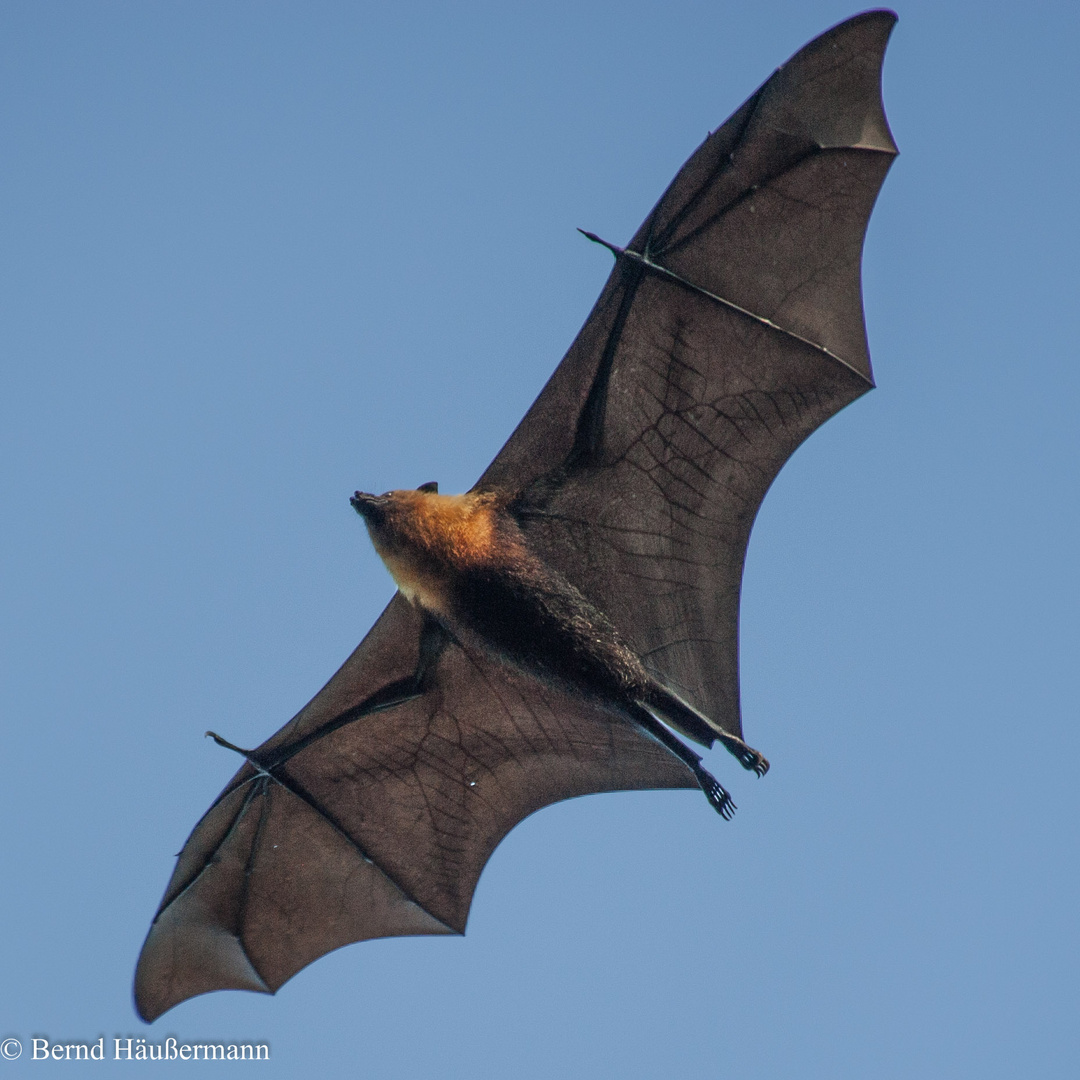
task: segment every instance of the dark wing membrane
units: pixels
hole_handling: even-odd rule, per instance
[[[753,519],[772,480],[799,443],[833,414],[873,386],[862,311],[860,267],[865,226],[895,151],[880,99],[881,65],[894,14],[880,10],[856,17],[814,40],[783,67],[693,154],[624,252],[585,326],[541,395],[477,486],[512,492],[531,543],[615,621],[655,675],[725,729],[741,736],[737,663],[738,600],[745,554]]]
[[[736,629],[738,588],[749,528],[766,489],[785,459],[809,432],[871,384],[859,295],[859,257],[867,216],[894,149],[881,110],[877,82],[892,15],[871,12],[824,34],[775,75],[686,165],[619,261],[588,322],[533,408],[481,481],[481,486],[516,493],[532,541],[622,627],[657,675],[730,731],[738,732]],[[347,943],[383,936],[462,932],[479,873],[500,839],[527,814],[563,798],[609,790],[698,786],[683,764],[622,720],[449,645],[423,697],[376,712],[381,693],[415,673],[419,656],[420,618],[399,596],[336,675],[290,723],[254,752],[187,840],[140,957],[135,988],[138,1012],[149,1021],[194,994],[231,987],[271,992],[313,959]]]
[[[688,768],[646,737],[600,709],[575,701],[451,645],[439,658],[432,689],[416,700],[335,726],[335,720],[417,667],[420,621],[412,609],[398,596],[338,673],[295,719],[251,755],[262,763],[285,760],[260,772],[246,763],[189,837],[140,956],[135,985],[137,1009],[149,1021],[188,997],[216,989],[235,988],[273,992],[306,964],[340,946],[378,936],[463,933],[475,884],[490,854],[508,830],[535,810],[566,798],[599,791],[697,786]],[[308,744],[290,757],[288,750],[302,739]]]

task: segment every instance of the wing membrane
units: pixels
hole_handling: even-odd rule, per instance
[[[685,165],[618,261],[592,313],[551,380],[477,486],[514,493],[530,541],[622,627],[654,673],[726,729],[738,735],[737,622],[742,567],[753,518],[778,469],[809,432],[872,385],[860,297],[859,264],[867,218],[895,150],[880,103],[880,68],[893,14],[870,11],[821,35],[774,75]],[[189,996],[225,987],[271,992],[314,958],[350,942],[382,936],[463,932],[478,875],[500,839],[525,816],[554,801],[602,790],[698,786],[687,767],[634,728],[598,707],[561,694],[453,645],[444,650],[422,696],[373,712],[372,702],[417,671],[422,621],[399,595],[325,688],[243,765],[187,840],[139,959],[135,990],[139,1014],[150,1020]]]
[[[861,298],[861,253],[870,212],[896,151],[881,104],[880,78],[884,49],[896,16],[880,10],[854,18],[819,37],[774,74],[689,160],[623,252],[590,318],[536,403],[479,483],[481,487],[514,491],[532,544],[614,620],[657,676],[726,730],[741,736],[737,659],[739,590],[751,525],[769,486],[790,454],[815,428],[873,386]],[[568,431],[566,415],[579,417]]]
[[[452,645],[439,660],[433,691],[416,700],[360,718],[317,739],[268,773],[245,764],[188,839],[140,957],[136,978],[136,1003],[143,1018],[152,1019],[188,997],[214,989],[239,988],[272,992],[316,957],[349,943],[382,936],[463,933],[472,896],[482,868],[504,834],[530,813],[559,800],[597,791],[697,786],[690,770],[645,736],[603,710],[557,693]],[[399,596],[335,677],[289,725],[251,755],[263,760],[321,727],[415,666],[420,621]]]

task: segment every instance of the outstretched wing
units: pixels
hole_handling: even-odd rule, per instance
[[[860,269],[863,240],[874,201],[896,151],[880,100],[883,53],[896,16],[875,10],[853,18],[809,43],[693,154],[618,260],[600,299],[566,357],[478,486],[517,493],[517,509],[533,546],[611,617],[657,677],[725,730],[741,736],[737,659],[739,590],[751,526],[769,485],[797,445],[828,418],[873,386],[862,310]]]
[[[479,485],[512,492],[532,542],[623,628],[658,677],[730,731],[739,733],[736,657],[738,587],[750,525],[768,485],[791,452],[812,429],[871,385],[859,291],[859,258],[867,217],[894,150],[880,103],[880,65],[894,15],[873,11],[834,28],[799,53],[691,157],[624,253],[588,321],[556,373]],[[624,721],[451,645],[441,654],[423,697],[380,710],[382,692],[414,674],[419,658],[420,618],[397,596],[349,660],[304,710],[249,758],[186,842],[138,962],[136,1007],[147,1021],[195,994],[229,987],[272,992],[310,961],[343,944],[382,936],[463,932],[478,875],[500,839],[527,814],[560,799],[605,790],[698,786],[688,768]]]
[[[397,595],[359,647],[315,699],[251,756],[264,766],[244,765],[187,840],[141,953],[135,979],[136,1007],[150,1021],[184,999],[211,990],[233,988],[272,992],[315,958],[346,944],[382,936],[463,933],[475,884],[491,852],[514,825],[541,807],[574,796],[609,790],[697,787],[691,772],[662,747],[603,710],[552,690],[451,644],[441,654],[424,697],[349,720],[384,689],[416,671],[421,623],[416,611]]]

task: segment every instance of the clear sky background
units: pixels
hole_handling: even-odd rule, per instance
[[[0,1035],[68,1041],[129,1036],[271,1043],[267,1077],[442,1078],[1073,1078],[1080,1067],[1078,513],[1078,139],[1080,7],[1074,3],[906,1],[885,63],[885,103],[900,152],[870,225],[863,273],[877,389],[817,432],[778,478],[754,529],[743,596],[742,669],[746,734],[774,763],[759,782],[717,750],[710,759],[741,808],[726,825],[696,792],[612,794],[560,804],[525,821],[499,848],[481,879],[465,939],[392,939],[350,947],[311,965],[273,998],[224,992],[187,1002],[147,1029],[129,998],[134,961],[183,839],[238,764],[202,731],[255,745],[303,706],[361,638],[393,591],[346,497],[436,479],[446,492],[468,488],[501,445],[576,333],[610,269],[610,256],[575,233],[577,225],[625,243],[688,154],[794,50],[856,8],[829,0],[408,4],[5,0],[0,7],[0,666]],[[34,1065],[25,1054],[4,1075],[133,1075],[134,1065]]]

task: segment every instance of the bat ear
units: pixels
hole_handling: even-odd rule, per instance
[[[438,483],[434,481],[421,484],[416,490],[425,493],[438,493]]]

